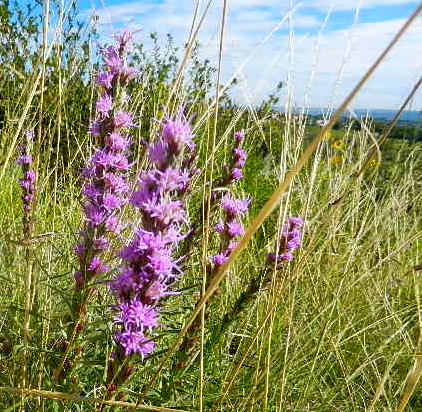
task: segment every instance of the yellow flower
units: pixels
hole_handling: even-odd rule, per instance
[[[344,146],[344,141],[342,140],[337,140],[335,141],[334,141],[332,145],[331,144],[332,148],[333,148],[337,150],[343,150]]]
[[[343,161],[343,157],[340,155],[335,155],[330,158],[330,159],[333,164],[341,164]]]
[[[368,163],[368,166],[376,166],[378,163],[377,159],[373,158],[371,158]]]

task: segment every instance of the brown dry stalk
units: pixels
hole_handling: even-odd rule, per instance
[[[403,412],[407,406],[408,402],[411,397],[422,374],[422,357],[417,357],[415,361],[414,366],[408,376],[406,383],[405,391],[395,412]]]
[[[330,119],[320,130],[318,134],[308,146],[293,168],[280,183],[278,187],[274,192],[247,229],[244,235],[237,246],[233,251],[226,262],[222,265],[189,319],[172,344],[169,348],[166,356],[143,391],[139,396],[138,402],[149,391],[153,384],[160,375],[165,366],[181,343],[186,333],[201,311],[204,306],[216,290],[223,279],[230,265],[238,258],[249,242],[255,233],[277,206],[282,196],[292,183],[294,178],[296,177],[317,148],[327,132],[331,128],[375,71],[417,17],[422,10],[422,2],[404,24],[384,50],[339,107]]]
[[[30,389],[25,389],[9,387],[0,387],[0,392],[6,392],[14,395],[38,397],[46,399],[60,400],[75,401],[79,401],[89,403],[102,403],[107,405],[121,407],[158,412],[188,412],[180,409],[176,409],[137,404],[121,401],[104,401],[100,398],[94,398],[68,394],[67,393]]]

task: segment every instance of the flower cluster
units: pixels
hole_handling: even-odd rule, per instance
[[[214,264],[214,269],[218,269],[228,258],[230,254],[237,245],[235,238],[244,235],[244,229],[240,219],[243,214],[245,214],[250,203],[250,198],[242,199],[236,199],[226,195],[221,201],[220,205],[224,213],[224,220],[216,224],[214,228],[221,236],[222,240],[222,244],[221,251],[217,254],[213,256],[212,260]]]
[[[279,248],[278,253],[270,253],[267,255],[269,262],[278,262],[289,261],[293,260],[293,253],[295,249],[301,246],[302,242],[302,233],[300,229],[304,224],[303,220],[299,217],[289,217],[287,222],[283,224],[283,230],[279,242]]]
[[[219,252],[210,258],[210,262],[207,266],[206,289],[209,286],[219,269],[227,260],[232,252],[238,244],[237,237],[244,235],[244,228],[241,221],[242,216],[247,212],[251,200],[249,197],[245,199],[240,199],[234,198],[228,193],[221,197],[220,195],[221,191],[213,190],[211,200],[213,205],[218,200],[218,204],[223,216],[221,220],[213,228],[220,236]],[[234,146],[232,150],[233,154],[227,175],[221,178],[218,184],[226,186],[239,180],[243,177],[241,169],[245,164],[247,153],[240,146],[244,138],[244,131],[237,131],[234,135]],[[200,326],[199,322],[195,321],[189,327],[183,341],[175,367],[179,368],[185,366],[187,361],[188,356],[198,339],[196,335]],[[220,289],[218,288],[214,293],[219,295]]]
[[[33,138],[33,131],[28,129],[25,133],[25,140],[18,148],[20,153],[16,161],[16,163],[22,167],[23,177],[19,179],[19,184],[22,190],[22,200],[24,212],[23,223],[24,221],[24,231],[29,235],[30,227],[29,229],[31,219],[30,214],[35,196],[36,186],[35,188],[36,172],[30,168],[33,158],[29,152],[29,148],[31,141]]]
[[[133,127],[132,115],[121,109],[127,99],[124,93],[124,87],[135,75],[135,70],[125,64],[125,54],[130,41],[133,37],[132,33],[127,30],[115,36],[118,44],[101,49],[105,65],[104,70],[97,75],[97,80],[100,90],[100,96],[96,103],[97,116],[90,124],[89,133],[97,138],[98,145],[93,156],[88,159],[82,173],[84,179],[83,192],[84,197],[83,206],[85,217],[85,226],[81,234],[81,241],[74,247],[80,263],[80,268],[74,275],[77,289],[81,290],[87,282],[109,269],[102,261],[101,256],[109,245],[109,233],[120,231],[119,220],[119,213],[122,207],[127,201],[129,186],[127,182],[127,176],[130,166],[127,156],[127,152],[131,142],[126,132],[128,128]]]
[[[138,190],[133,193],[131,203],[140,210],[142,218],[142,227],[137,229],[131,242],[121,250],[120,255],[124,262],[124,266],[120,272],[110,283],[110,288],[119,303],[114,306],[115,340],[118,345],[117,355],[124,357],[133,354],[140,354],[142,358],[152,352],[156,343],[152,339],[152,328],[158,326],[158,304],[163,297],[173,293],[170,289],[182,272],[173,258],[175,247],[185,237],[181,232],[182,225],[188,222],[182,197],[188,188],[193,171],[182,166],[190,162],[183,162],[182,156],[185,149],[193,153],[194,148],[193,137],[189,123],[180,111],[175,119],[166,118],[159,141],[149,146],[148,155],[155,168],[140,175]]]
[[[220,221],[214,228],[221,236],[221,249],[219,253],[213,256],[212,261],[214,265],[214,271],[218,269],[228,258],[230,254],[237,244],[235,238],[243,235],[244,229],[240,219],[246,212],[250,203],[250,199],[236,199],[226,194],[221,200],[220,206],[224,213],[224,220]],[[239,146],[244,138],[244,130],[235,132],[234,137],[235,143],[233,149],[233,156],[231,166],[228,183],[233,183],[243,178],[242,168],[245,164],[247,153]]]
[[[235,142],[234,146],[232,150],[233,154],[232,162],[229,175],[230,183],[233,183],[237,181],[242,179],[243,177],[242,169],[245,164],[247,157],[247,152],[241,148],[241,144],[244,138],[244,131],[240,130],[235,132],[234,137]]]

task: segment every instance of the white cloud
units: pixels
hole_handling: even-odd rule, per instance
[[[314,7],[326,9],[330,8],[331,6],[336,10],[352,10],[356,9],[360,5],[361,9],[368,8],[372,8],[378,6],[388,6],[410,4],[416,4],[417,2],[410,0],[304,0],[302,3],[303,7]]]
[[[121,23],[130,21],[143,16],[151,12],[158,13],[163,6],[158,5],[152,1],[148,3],[141,3],[137,1],[133,1],[135,2],[130,2],[118,4],[113,5],[96,9],[87,10],[86,14],[90,15],[93,14],[97,15],[99,20],[98,21],[99,24],[112,23]]]
[[[245,70],[248,92],[258,102],[274,89],[279,80],[287,80],[289,76],[294,79],[294,101],[300,105],[304,102],[310,77],[314,70],[314,79],[309,96],[310,106],[327,106],[336,94],[335,104],[339,104],[344,97],[348,94],[386,46],[405,21],[401,19],[392,21],[358,24],[350,42],[350,51],[340,80],[338,74],[342,66],[350,32],[345,30],[324,33],[320,38],[317,65],[313,67],[316,37],[312,35],[306,37],[296,36],[293,51],[289,50],[287,35],[279,36],[271,41],[267,48],[260,52],[258,59],[252,59]],[[422,72],[422,61],[414,56],[421,55],[422,20],[418,19],[360,93],[353,103],[353,107],[392,108],[399,106],[408,92]],[[235,58],[235,50],[230,57],[240,61],[247,51],[238,51]],[[415,98],[415,107],[422,105],[422,95]]]
[[[358,24],[351,37],[349,29],[324,32],[319,39],[316,65],[313,63],[315,59],[316,31],[322,24],[314,15],[304,14],[305,8],[294,14],[292,27],[308,30],[306,35],[293,35],[293,47],[289,45],[289,38],[285,30],[277,33],[248,63],[239,77],[246,80],[246,90],[240,85],[235,92],[235,97],[243,101],[245,92],[252,96],[254,103],[258,103],[272,92],[279,80],[294,79],[294,100],[300,105],[305,99],[310,78],[314,70],[314,79],[309,97],[311,106],[326,106],[335,94],[337,104],[352,89],[404,22],[402,19],[372,23]],[[419,18],[355,101],[354,107],[391,108],[398,106],[417,75],[422,69],[420,62],[415,56],[420,56],[422,51],[422,22]],[[132,28],[144,27],[144,32],[138,37],[142,41],[150,31],[157,31],[163,37],[168,32],[172,32],[176,45],[183,45],[190,30],[194,3],[190,0],[166,0],[166,4],[155,5],[150,1],[146,3],[126,3],[109,7],[107,11],[101,9],[101,20],[103,31],[109,31],[108,16],[115,25],[123,24]],[[223,61],[223,80],[228,80],[233,72],[278,23],[283,15],[280,8],[276,12],[268,8],[241,7],[243,6],[262,6],[264,1],[258,0],[231,0],[227,24]],[[212,9],[198,38],[203,45],[202,54],[212,62],[217,62],[221,5]],[[331,0],[305,0],[302,5],[317,4],[322,7]],[[351,48],[340,81],[337,74],[341,70],[347,46]],[[404,0],[367,0],[367,4],[398,3]],[[265,0],[266,7],[286,2],[272,0]],[[353,0],[343,0],[343,3],[352,4]],[[415,102],[421,104],[422,98],[418,97]],[[289,28],[286,21],[282,29]]]

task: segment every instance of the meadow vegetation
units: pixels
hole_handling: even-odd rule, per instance
[[[126,87],[128,112],[133,114],[129,160],[133,165],[127,177],[133,191],[142,172],[155,169],[147,151],[163,133],[163,127],[183,110],[192,127],[197,172],[192,173],[189,190],[179,194],[185,205],[187,219],[180,226],[186,236],[174,248],[174,256],[183,274],[171,290],[180,292],[160,300],[159,322],[154,338],[158,345],[146,356],[133,355],[121,364],[119,387],[110,389],[110,360],[116,350],[113,305],[117,304],[108,282],[119,274],[123,264],[118,252],[133,239],[135,228],[143,223],[140,211],[128,203],[121,207],[123,227],[112,239],[102,258],[110,269],[86,281],[87,307],[82,330],[72,337],[75,320],[75,274],[80,264],[74,252],[84,220],[81,170],[98,145],[98,138],[87,130],[98,109],[96,75],[103,65],[98,46],[114,42],[98,35],[94,24],[77,22],[77,8],[63,9],[54,5],[40,12],[38,3],[25,9],[0,1],[0,409],[6,411],[91,411],[115,410],[294,411],[418,411],[422,410],[422,391],[416,384],[422,371],[422,305],[420,296],[422,261],[422,145],[419,125],[403,130],[397,125],[389,137],[384,133],[389,124],[377,125],[370,119],[357,119],[330,130],[307,124],[306,107],[300,114],[287,107],[283,114],[272,108],[278,101],[275,93],[258,107],[234,105],[229,92],[236,82],[219,88],[219,64],[200,59],[200,47],[192,36],[183,51],[188,57],[183,63],[170,35],[151,33],[155,47],[147,50],[141,43],[134,43],[127,56],[129,64],[140,72]],[[227,246],[214,228],[228,211],[218,203],[229,192],[233,198],[252,199],[242,218],[248,244],[240,242],[239,252],[219,262],[209,260]],[[33,130],[30,148],[36,173],[36,195],[31,207],[31,225],[25,225],[19,182],[23,170],[15,162],[27,130]],[[300,217],[305,222],[293,260],[268,259],[268,253],[280,253],[288,217]],[[249,154],[242,169],[243,178],[228,180],[236,132],[244,130],[242,149]],[[298,172],[276,199],[277,206],[268,217],[247,228],[268,206],[267,201],[292,170]],[[319,143],[308,157],[306,149],[321,134]],[[296,168],[302,155],[307,162]]]

